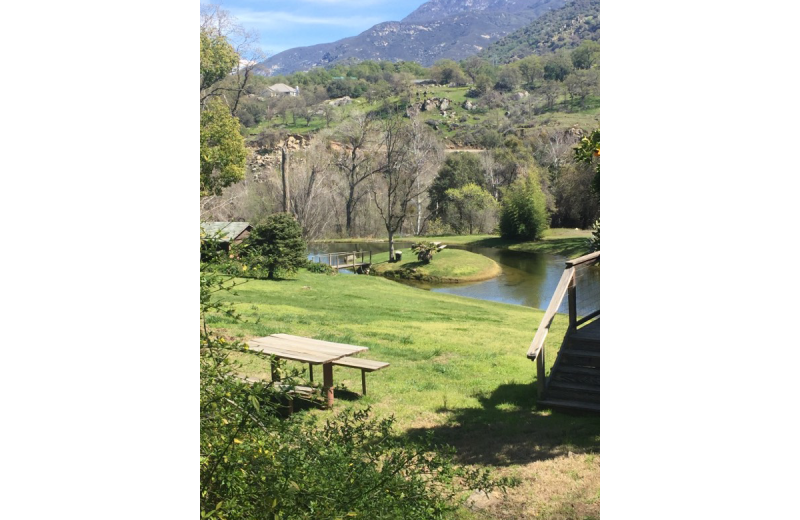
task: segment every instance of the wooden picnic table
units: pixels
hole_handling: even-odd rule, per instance
[[[269,336],[251,339],[248,343],[250,349],[256,351],[272,355],[277,358],[309,363],[310,367],[320,363],[323,367],[323,390],[326,396],[327,406],[331,407],[334,401],[333,378],[333,362],[347,356],[368,350],[368,347],[359,346],[337,343],[283,334],[274,334]],[[272,371],[273,380],[277,379],[277,368],[273,362]],[[313,371],[311,377],[313,382]]]

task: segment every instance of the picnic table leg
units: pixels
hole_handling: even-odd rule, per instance
[[[333,377],[333,367],[332,363],[323,363],[323,389],[326,396],[327,406],[328,408],[332,407],[334,400]]]
[[[366,371],[362,369],[361,373],[362,379],[362,395],[366,395],[367,394],[366,387],[366,376],[365,378]]]
[[[275,382],[279,380],[278,367],[277,362],[275,359],[271,359],[270,364],[271,362],[271,378],[273,382]]]
[[[313,364],[309,363],[309,378],[311,383],[313,383],[314,379],[313,374]]]

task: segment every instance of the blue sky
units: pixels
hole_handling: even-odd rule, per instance
[[[257,31],[260,35],[259,45],[266,54],[272,55],[290,48],[330,42],[357,34],[380,22],[401,20],[427,0],[224,0],[214,2],[231,13],[244,27]]]

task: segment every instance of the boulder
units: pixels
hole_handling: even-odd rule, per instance
[[[450,100],[449,100],[445,98],[443,99],[442,99],[439,105],[440,110],[444,111],[448,109],[450,105]]]
[[[476,106],[472,104],[470,100],[466,100],[462,105],[462,108],[469,111],[474,109],[475,107]]]

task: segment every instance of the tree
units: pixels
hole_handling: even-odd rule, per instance
[[[589,164],[593,164],[595,169],[596,174],[592,184],[593,191],[599,195],[600,189],[600,131],[598,129],[593,131],[590,135],[582,138],[580,144],[575,150],[575,159],[579,162]]]
[[[448,154],[431,185],[429,192],[430,203],[429,209],[435,217],[443,217],[446,213],[446,209],[451,200],[446,194],[447,190],[460,188],[470,183],[484,187],[484,170],[479,156],[473,153],[457,152]]]
[[[568,75],[564,82],[571,98],[578,98],[582,107],[584,107],[586,97],[597,91],[599,80],[598,71],[595,69],[591,70],[577,70]]]
[[[506,66],[501,71],[498,77],[498,81],[495,87],[499,90],[512,91],[517,89],[522,81],[522,76],[518,68],[511,66]]]
[[[549,56],[545,62],[543,70],[543,76],[545,80],[563,81],[572,70],[573,68],[572,62],[568,55],[563,52]]]
[[[542,61],[540,57],[536,55],[530,55],[514,63],[522,75],[523,82],[531,88],[535,88],[537,81],[542,79],[544,71]]]
[[[378,174],[372,178],[371,189],[373,200],[385,225],[389,240],[389,253],[390,261],[395,261],[394,246],[394,236],[401,228],[410,211],[410,204],[428,188],[422,179],[431,169],[435,170],[442,152],[436,138],[422,122],[415,118],[408,122],[396,114],[383,121],[381,127],[381,151],[382,155]]]
[[[599,62],[600,54],[600,45],[598,42],[591,40],[584,40],[580,45],[572,51],[570,56],[574,67],[577,69],[588,69]]]
[[[200,88],[201,92],[208,89],[215,83],[226,77],[236,66],[239,60],[239,56],[223,36],[216,36],[206,31],[202,30],[200,32]]]
[[[500,217],[500,232],[504,238],[528,240],[536,240],[540,239],[544,230],[548,228],[548,217],[545,197],[539,185],[539,179],[535,172],[531,172],[525,179],[519,179],[506,190],[501,206]]]
[[[268,270],[268,278],[272,279],[281,274],[292,274],[306,263],[306,244],[302,237],[302,228],[295,218],[287,213],[279,213],[269,216],[264,224],[255,226],[246,242],[247,255]]]
[[[356,207],[366,192],[363,188],[363,183],[369,179],[378,170],[372,150],[376,139],[374,133],[376,126],[375,119],[360,112],[354,112],[347,121],[339,126],[333,136],[334,140],[341,144],[341,150],[333,152],[334,156],[333,163],[343,180],[343,191],[345,202],[346,232],[349,237],[352,232]]]
[[[479,75],[484,75],[491,79],[495,75],[494,67],[486,60],[478,57],[477,55],[473,55],[461,62],[461,68],[471,79],[475,84]]]
[[[482,188],[474,183],[470,183],[460,188],[447,190],[446,195],[452,202],[459,214],[459,221],[467,223],[469,235],[473,234],[473,230],[476,225],[480,226],[481,217],[485,214],[486,210],[493,209],[496,203],[492,195]]]
[[[221,195],[222,189],[244,178],[245,166],[247,154],[243,138],[239,132],[239,123],[237,118],[231,116],[227,106],[221,100],[214,98],[207,102],[205,108],[201,113],[200,136],[200,196]]]
[[[466,83],[466,78],[460,66],[455,61],[448,59],[444,59],[437,61],[431,69],[431,76],[437,83],[445,85],[452,83],[457,84],[462,84]]]

